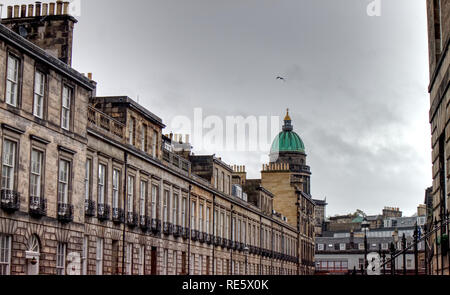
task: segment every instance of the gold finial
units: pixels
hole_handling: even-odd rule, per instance
[[[289,109],[288,107],[286,116],[284,120],[285,121],[291,121],[291,119],[289,115]]]

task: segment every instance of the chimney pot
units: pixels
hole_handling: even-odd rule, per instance
[[[28,17],[33,17],[34,15],[33,16],[34,10],[34,6],[33,4],[29,4],[28,7]]]
[[[18,18],[19,17],[19,13],[20,7],[19,5],[14,5],[14,18]]]
[[[56,13],[57,15],[61,15],[62,13],[63,4],[61,0],[57,1],[56,0],[57,9]]]
[[[13,6],[8,6],[7,9],[7,18],[12,18],[13,16]]]
[[[88,73],[88,79],[92,81],[93,75],[92,77],[92,73]]]
[[[48,14],[48,3],[44,3],[43,5],[42,3],[42,16],[47,16]]]
[[[55,2],[54,4],[53,2],[49,4],[49,11],[48,15],[55,15]]]
[[[64,15],[68,15],[69,13],[69,6],[70,2],[66,1],[63,3],[63,13]]]
[[[186,138],[185,141],[186,143],[190,143],[189,139],[190,141],[190,137],[187,133],[185,137]]]
[[[36,9],[35,12],[35,16],[38,17],[41,15],[41,2],[37,1],[35,5]]]
[[[27,7],[26,5],[21,5],[21,16],[19,17],[24,18],[26,17],[26,13]]]

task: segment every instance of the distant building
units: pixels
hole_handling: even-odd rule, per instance
[[[322,232],[326,230],[325,217],[326,219],[326,208],[327,204],[326,202],[326,198],[323,200],[318,200],[314,199],[315,206],[314,210],[315,220],[315,235],[317,236],[321,236]]]
[[[385,207],[382,212],[383,218],[394,217],[402,217],[402,212],[398,209],[400,208],[386,207]]]

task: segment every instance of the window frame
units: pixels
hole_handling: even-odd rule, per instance
[[[12,244],[12,236],[10,235],[4,234],[0,234],[0,252],[1,254],[3,252],[3,257],[7,257],[4,261],[0,261],[0,275],[10,275],[11,273],[11,264]],[[5,247],[1,247],[2,243]],[[5,271],[3,274],[3,269],[5,269]]]
[[[1,170],[0,189],[10,190],[15,191],[17,187],[18,167],[19,142],[19,140],[13,137],[8,136],[4,136],[2,139],[1,163]],[[5,159],[5,154],[6,147],[5,141],[12,143],[14,153],[12,163],[13,164],[5,163],[4,157]],[[4,166],[8,167],[11,171],[11,176],[10,174],[8,186],[4,186],[4,181],[5,173]]]
[[[104,252],[104,239],[99,237],[97,237],[96,252],[96,275],[103,275],[103,270]]]
[[[40,119],[44,119],[46,115],[46,108],[47,86],[47,74],[43,71],[37,68],[35,68],[34,80],[33,87],[33,115],[38,118]],[[38,74],[42,76],[42,79],[40,87],[42,87],[42,93],[38,93],[36,89],[37,78]],[[41,112],[37,114],[37,98],[41,98]]]
[[[22,81],[21,83],[22,74],[23,58],[19,57],[19,55],[12,52],[8,49],[6,56],[6,65],[7,63],[5,77],[5,98],[4,102],[9,106],[19,108],[21,104]],[[8,76],[9,69],[10,63],[10,59],[15,59],[17,62],[16,77],[15,76],[16,81],[12,81]],[[10,98],[8,95],[8,84],[11,83],[16,87],[15,92],[15,104],[11,103]]]
[[[61,106],[60,104],[61,110],[60,114],[61,118],[60,127],[65,130],[67,131],[71,131],[72,127],[73,116],[72,113],[74,103],[75,87],[67,82],[63,82],[62,86],[61,95]],[[66,88],[69,92],[68,101],[68,106],[64,106],[64,98]],[[68,111],[67,112],[68,119],[67,122],[64,121],[64,111]],[[67,126],[64,124],[67,123]]]
[[[56,259],[56,274],[59,275],[65,275],[66,273],[67,253],[67,243],[62,242],[58,242],[57,244]],[[62,253],[59,252],[62,250]]]
[[[31,150],[30,163],[30,167],[29,171],[30,175],[30,189],[29,193],[30,197],[38,198],[40,200],[43,196],[44,188],[43,184],[45,167],[44,168],[45,162],[45,151],[32,145]],[[33,171],[34,164],[33,163],[33,156],[34,152],[40,154],[40,169],[39,173]],[[34,188],[33,184],[37,185],[33,179],[35,176],[38,180],[38,187]]]

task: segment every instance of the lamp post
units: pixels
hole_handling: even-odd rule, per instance
[[[368,264],[367,257],[368,248],[367,237],[367,231],[369,230],[370,224],[365,217],[361,224],[361,228],[364,232],[364,274],[368,275],[367,274],[367,268]]]
[[[245,246],[243,250],[245,255],[245,274],[248,275],[248,258],[249,250],[248,246]]]
[[[398,230],[397,229],[393,232],[392,236],[393,238],[393,242],[391,245],[391,263],[392,273],[394,276],[396,271],[395,266],[395,260],[396,258],[394,257],[396,253],[396,248],[398,244],[399,238],[398,234]]]

